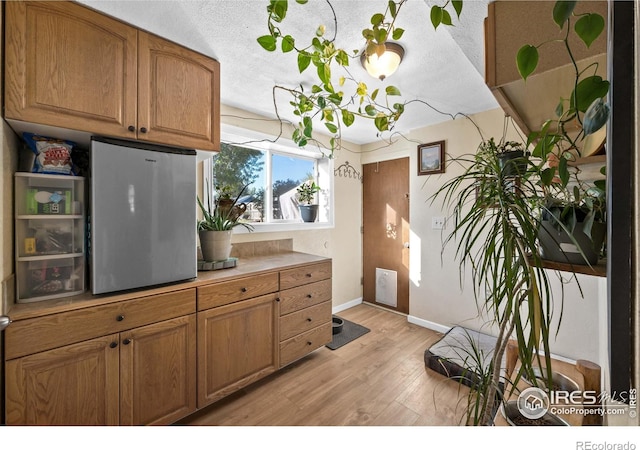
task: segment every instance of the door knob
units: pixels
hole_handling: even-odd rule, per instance
[[[411,248],[410,247],[410,246],[409,242],[404,242],[403,247],[407,249]]]
[[[0,317],[0,331],[4,330],[12,321],[11,320],[8,316],[3,315],[1,316]]]

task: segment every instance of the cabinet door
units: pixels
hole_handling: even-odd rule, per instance
[[[117,425],[119,421],[119,356],[117,335],[111,335],[12,360],[6,362],[6,420],[8,425]]]
[[[195,411],[196,407],[196,318],[193,314],[120,333],[121,346],[120,351],[121,389],[120,408],[121,424],[130,425],[169,424]]]
[[[6,2],[6,37],[5,118],[116,136],[134,137],[128,126],[135,125],[136,111],[137,29],[71,2],[17,2]]]
[[[219,150],[220,133],[219,128],[219,65],[217,61],[153,35],[140,31],[138,41],[139,64],[138,69],[138,139],[205,150]]]
[[[278,348],[276,293],[211,309],[198,313],[198,408],[203,407],[259,379],[276,370],[278,362]]]

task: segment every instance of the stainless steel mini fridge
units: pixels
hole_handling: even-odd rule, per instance
[[[159,146],[136,142],[94,137],[91,142],[90,155],[90,225],[89,229],[90,283],[93,294],[98,294],[144,287],[191,279],[197,276],[196,230],[196,150]]]

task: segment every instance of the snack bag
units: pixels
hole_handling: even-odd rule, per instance
[[[53,174],[69,175],[73,174],[73,168],[71,156],[75,143],[70,141],[52,138],[36,135],[32,133],[24,132],[23,137],[29,147],[35,155],[34,167],[31,172]]]

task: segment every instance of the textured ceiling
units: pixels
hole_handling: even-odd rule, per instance
[[[295,54],[268,53],[256,43],[256,38],[267,33],[267,0],[178,0],[164,1],[152,0],[102,1],[84,0],[80,2],[95,9],[217,59],[221,65],[221,100],[224,104],[269,117],[275,117],[273,87],[277,84],[294,87],[309,80],[308,75],[302,76],[298,73]],[[429,20],[430,0],[410,0],[402,7],[396,25],[406,30],[400,42],[407,50],[399,70],[382,83],[365,73],[356,58],[349,68],[353,76],[366,82],[371,89],[392,84],[400,89],[403,100],[419,100],[409,105],[394,131],[405,132],[449,119],[441,113],[476,113],[497,107],[497,103],[484,82],[483,21],[487,12],[487,0],[466,0],[460,21],[455,27],[440,27],[435,31]],[[385,10],[386,0],[311,0],[307,5],[299,5],[291,0],[287,18],[280,28],[294,36],[298,43],[309,42],[317,26],[325,24],[328,36],[336,35],[336,45],[350,52],[363,46],[361,31],[368,26],[371,14]],[[351,127],[344,129],[343,138],[361,145],[378,140],[376,129],[369,120],[357,120]],[[275,100],[281,117],[293,120],[288,103],[290,98],[280,91]],[[337,31],[334,24],[331,6],[336,11]]]

